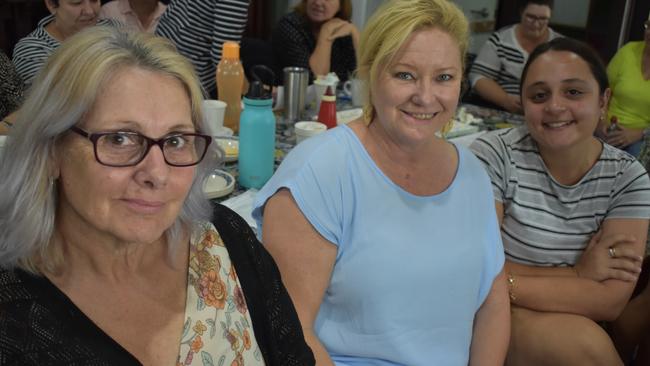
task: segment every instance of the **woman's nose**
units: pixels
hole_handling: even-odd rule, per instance
[[[565,111],[566,109],[563,98],[557,95],[552,95],[548,100],[544,108],[545,111],[551,113],[557,113]]]
[[[413,101],[417,104],[422,105],[428,105],[432,103],[436,98],[435,93],[435,89],[428,81],[420,80],[417,84],[413,97]]]
[[[166,162],[162,150],[159,146],[153,145],[142,161],[137,165],[138,169],[136,173],[136,180],[141,184],[149,187],[150,188],[157,188],[165,185],[169,177],[171,167]]]
[[[87,1],[82,1],[82,13],[85,14],[93,14],[95,13],[95,9],[93,6],[92,1],[89,1],[85,0]]]

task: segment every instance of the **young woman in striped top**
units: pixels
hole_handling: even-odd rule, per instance
[[[645,245],[650,215],[650,182],[643,166],[631,156],[597,139],[593,134],[600,119],[604,118],[610,93],[604,66],[592,49],[576,40],[558,38],[540,46],[532,52],[522,74],[521,97],[527,125],[489,134],[473,143],[472,149],[483,163],[491,178],[506,256],[506,265],[512,309],[512,332],[507,365],[623,365],[612,341],[599,322],[615,320],[627,304],[638,277]]]

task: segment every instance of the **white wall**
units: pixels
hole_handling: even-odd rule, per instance
[[[551,21],[553,23],[582,28],[586,28],[590,4],[590,0],[572,0],[568,1],[555,1]]]
[[[476,21],[491,21],[496,23],[496,11],[498,0],[453,0],[463,11],[470,23]],[[492,31],[487,32],[475,33],[471,33],[470,41],[469,52],[476,54],[492,33]],[[482,15],[472,11],[482,12],[485,8],[487,16],[485,17]]]

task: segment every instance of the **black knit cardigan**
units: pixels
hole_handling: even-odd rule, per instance
[[[0,365],[140,365],[139,361],[99,328],[71,302],[69,298],[45,277],[35,276],[19,269],[0,271]],[[249,310],[256,339],[267,366],[315,365],[312,352],[305,342],[300,324],[294,307],[286,290],[281,281],[279,272],[272,258],[256,238],[251,229],[242,218],[224,206],[216,204],[214,208],[213,223],[221,236],[229,253],[231,261],[235,266]]]

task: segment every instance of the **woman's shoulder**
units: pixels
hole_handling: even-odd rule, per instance
[[[638,165],[637,169],[644,170],[642,164],[633,156],[625,151],[619,149],[602,141],[603,147],[599,160],[599,162],[603,163],[607,163],[611,165],[612,169],[619,171],[628,167],[634,167]]]
[[[645,46],[645,42],[643,41],[634,41],[626,43],[623,47],[621,47],[617,53],[625,53],[642,54],[644,50]]]
[[[481,148],[482,145],[494,150],[496,152],[501,152],[510,151],[514,149],[521,149],[530,150],[535,148],[534,142],[525,126],[521,126],[515,127],[491,131],[481,136],[471,145],[471,149],[475,151]]]
[[[296,29],[297,28],[301,29],[306,27],[307,25],[305,18],[302,15],[295,11],[285,14],[279,21],[276,27],[276,30]]]
[[[492,41],[497,40],[500,42],[503,42],[510,43],[514,36],[514,30],[516,25],[509,25],[501,28],[493,32],[490,38]]]
[[[355,133],[347,126],[340,126],[304,140],[296,146],[287,156],[281,165],[280,169],[295,168],[301,168],[307,166],[317,166],[323,169],[328,167],[337,168],[342,168],[342,162],[349,158],[351,152],[356,151],[362,148],[361,142],[356,137]]]
[[[38,27],[27,35],[19,40],[16,44],[14,48],[14,58],[21,53],[28,51],[35,48],[56,48],[60,43],[49,35],[42,24],[46,24],[50,22],[47,19],[51,17],[47,17],[40,21]]]

